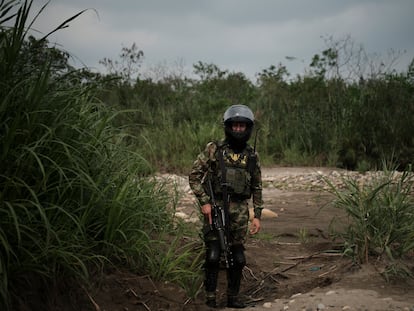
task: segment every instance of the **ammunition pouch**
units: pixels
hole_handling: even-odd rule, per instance
[[[251,178],[250,174],[246,169],[240,168],[228,167],[226,170],[226,179],[227,187],[229,194],[237,195],[245,197],[250,197],[251,193],[250,187],[251,183]]]
[[[257,163],[257,158],[256,154],[253,150],[249,149],[240,153],[235,153],[230,149],[218,146],[217,157],[220,168],[213,167],[213,171],[217,172],[213,176],[213,186],[215,194],[222,196],[223,190],[223,186],[225,186],[227,194],[239,201],[251,198],[252,192],[251,188],[252,182],[252,176],[254,176],[255,170]]]

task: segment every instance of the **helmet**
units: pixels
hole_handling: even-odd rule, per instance
[[[236,146],[242,146],[246,144],[252,133],[254,122],[254,115],[251,109],[247,106],[238,104],[230,106],[225,112],[223,116],[223,120],[226,138],[228,139],[230,143]],[[242,122],[247,124],[246,131],[242,132],[234,132],[232,129],[232,122]]]

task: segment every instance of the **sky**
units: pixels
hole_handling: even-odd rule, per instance
[[[271,66],[285,65],[291,75],[302,74],[308,69],[313,56],[319,54],[334,42],[352,42],[355,47],[362,47],[366,53],[390,63],[397,54],[397,62],[392,62],[392,67],[400,71],[406,71],[409,64],[414,57],[414,0],[216,0],[49,0],[34,0],[32,12],[37,12],[43,5],[47,4],[33,26],[39,35],[48,33],[65,20],[86,9],[84,13],[71,22],[67,28],[60,30],[49,37],[49,41],[72,55],[75,67],[87,66],[92,70],[103,71],[104,67],[98,62],[105,58],[118,60],[122,47],[130,47],[135,43],[144,54],[140,71],[145,76],[169,74],[168,72],[183,73],[190,76],[193,72],[193,65],[199,62],[216,65],[222,70],[244,73],[248,78],[255,79],[256,75]]]

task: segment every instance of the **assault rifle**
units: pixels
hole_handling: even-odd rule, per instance
[[[219,239],[220,245],[221,253],[225,261],[226,267],[227,269],[233,265],[233,261],[232,252],[230,248],[229,241],[229,229],[228,218],[225,209],[221,206],[217,205],[214,195],[211,180],[212,179],[208,178],[208,183],[211,200],[212,206],[212,229],[217,231]]]

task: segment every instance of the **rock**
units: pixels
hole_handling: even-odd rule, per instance
[[[320,311],[321,310],[325,310],[325,305],[321,303],[320,302],[317,306],[317,310]]]
[[[199,219],[196,217],[191,217],[185,213],[180,211],[176,211],[178,212],[175,212],[175,217],[176,217],[183,220],[184,222],[191,223],[195,223],[199,222]]]
[[[278,216],[278,214],[266,208],[265,207],[262,211],[262,219],[266,219],[277,218]],[[250,220],[252,220],[254,216],[254,213],[253,208],[250,208],[249,211],[249,216]]]
[[[271,302],[267,302],[263,304],[263,307],[267,309],[273,308],[272,307],[272,303]]]
[[[175,215],[175,217],[182,219],[188,219],[188,215],[186,213],[182,212],[176,212]]]

